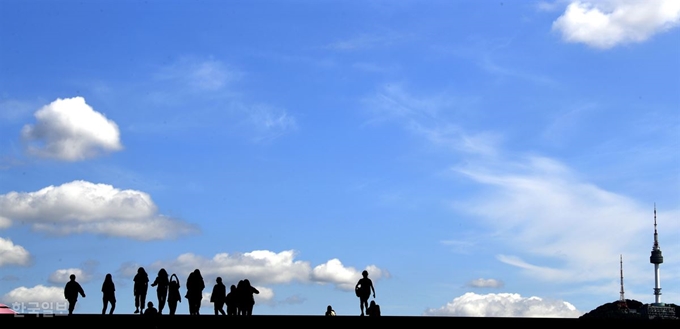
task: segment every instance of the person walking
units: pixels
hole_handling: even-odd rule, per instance
[[[151,285],[153,287],[158,286],[157,290],[158,306],[158,313],[161,314],[163,310],[166,303],[168,292],[169,281],[168,274],[164,268],[161,268],[158,273],[157,277]]]
[[[73,273],[70,276],[70,281],[66,283],[64,290],[64,298],[69,302],[68,314],[72,316],[78,297],[79,293],[84,299],[86,296],[80,284],[76,281],[76,277]]]
[[[112,274],[107,274],[104,281],[102,285],[102,289],[101,290],[103,294],[103,304],[102,315],[105,314],[109,303],[111,304],[111,306],[109,314],[113,314],[116,305],[115,292],[115,286],[112,280]]]
[[[220,315],[218,314],[226,315],[226,314],[223,308],[224,306],[226,295],[226,286],[222,282],[222,278],[217,276],[216,281],[217,282],[214,287],[211,295],[210,302],[214,303],[214,309],[215,315]]]
[[[375,290],[371,280],[368,277],[368,273],[365,269],[362,273],[362,277],[357,283],[355,287],[355,291],[360,300],[361,316],[364,316],[364,307],[368,310],[368,299],[370,298],[371,290],[373,293],[373,298],[375,298]]]

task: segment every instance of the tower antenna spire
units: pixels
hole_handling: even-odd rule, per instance
[[[623,275],[622,256],[621,254],[620,256],[620,298],[620,302],[625,303],[624,290]]]
[[[661,305],[661,298],[660,276],[659,265],[663,263],[663,258],[661,250],[659,246],[658,239],[657,225],[656,210],[656,206],[654,203],[654,243],[650,258],[650,263],[654,264],[655,272],[655,285],[654,289],[655,303],[657,305]]]

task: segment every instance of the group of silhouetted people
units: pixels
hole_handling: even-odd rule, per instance
[[[254,294],[259,294],[259,292],[256,288],[252,287],[248,279],[242,280],[236,285],[231,285],[230,292],[225,295],[226,290],[226,286],[222,284],[222,280],[219,276],[216,280],[217,284],[214,286],[210,301],[214,304],[215,315],[221,314],[225,315],[223,308],[226,304],[226,315],[243,315],[249,316],[252,315],[252,311],[255,303]]]
[[[140,267],[135,275],[133,291],[135,300],[135,314],[155,315],[162,313],[167,301],[171,315],[175,314],[178,302],[181,302],[180,287],[180,281],[176,274],[169,276],[166,270],[161,268],[151,286],[157,287],[158,309],[154,308],[152,301],[145,304],[149,283],[149,277],[144,268]],[[215,315],[238,315],[251,316],[255,302],[253,294],[259,294],[258,290],[250,284],[248,279],[239,281],[237,285],[231,285],[228,294],[221,277],[217,277],[210,299],[214,306]],[[189,305],[190,315],[199,315],[205,282],[198,268],[188,275],[186,286],[187,292],[185,296]],[[366,308],[366,315],[373,316],[380,316],[380,307],[372,300],[369,307],[368,300],[372,292],[375,299],[375,290],[372,282],[368,277],[368,271],[362,271],[362,277],[355,286],[355,292],[360,301],[361,316],[364,316],[364,308]],[[113,314],[116,305],[115,288],[111,274],[107,274],[102,285],[103,303],[102,314],[106,314],[109,303],[111,306],[108,314]],[[69,303],[69,314],[72,314],[79,295],[86,297],[81,285],[76,280],[76,276],[72,273],[69,280],[64,289],[64,295]],[[329,304],[325,316],[335,316],[335,312]],[[224,309],[226,304],[226,314]]]
[[[177,308],[177,303],[182,301],[180,293],[180,281],[176,274],[169,276],[165,269],[160,269],[155,280],[151,283],[151,287],[157,287],[158,309],[154,308],[153,302],[145,303],[150,279],[144,268],[140,267],[133,279],[134,283],[133,290],[135,301],[135,314],[153,315],[162,313],[167,302],[170,311],[169,315],[174,315]],[[251,315],[255,302],[253,294],[260,294],[256,288],[252,287],[248,279],[242,280],[236,285],[232,285],[228,294],[221,277],[217,277],[210,299],[214,305],[215,315]],[[187,291],[185,295],[189,305],[189,311],[191,315],[199,315],[205,284],[199,269],[195,269],[187,278],[186,287]],[[102,285],[103,303],[102,314],[105,314],[110,303],[109,314],[113,314],[116,305],[115,288],[111,274],[107,274]],[[69,303],[69,314],[73,313],[79,295],[86,297],[81,285],[76,281],[76,277],[73,273],[64,289],[64,295]],[[226,314],[224,309],[226,304]]]

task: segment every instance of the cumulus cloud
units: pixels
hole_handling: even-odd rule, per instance
[[[46,303],[50,305],[50,307],[44,307],[43,309],[51,308],[53,309],[65,305],[67,306],[64,296],[63,287],[55,287],[38,285],[32,288],[20,287],[14,289],[2,296],[2,301],[10,307],[14,303],[23,303],[24,307],[32,307],[31,304],[40,303]]]
[[[495,279],[489,279],[479,278],[471,281],[467,283],[468,288],[469,287],[480,288],[500,288],[504,286],[503,282]]]
[[[438,308],[430,308],[425,311],[423,315],[436,316],[458,316],[481,317],[539,317],[562,318],[576,318],[582,315],[573,305],[565,301],[555,300],[547,300],[537,297],[523,297],[518,294],[505,293],[495,294],[480,295],[473,293],[467,293]]]
[[[221,276],[224,282],[236,282],[247,278],[252,283],[261,283],[268,284],[287,283],[293,281],[303,281],[307,278],[310,271],[310,263],[294,259],[296,254],[293,250],[277,253],[265,250],[258,250],[247,253],[237,254],[220,253],[209,259],[190,253],[183,254],[173,261],[167,262],[162,261],[152,264],[151,268],[172,268],[179,273],[189,273],[196,269],[200,269],[203,278]]]
[[[76,268],[71,268],[67,269],[59,269],[49,275],[48,282],[56,284],[64,284],[70,281],[70,275],[73,274],[76,276],[76,280],[81,283],[85,283],[91,280],[92,278],[91,274],[86,272],[82,269]]]
[[[260,303],[267,304],[272,303],[274,296],[274,291],[270,288],[259,286],[255,286],[255,287],[259,292],[259,294],[254,294],[254,298],[256,303]]]
[[[345,267],[339,260],[334,259],[313,268],[309,262],[296,259],[297,253],[293,250],[282,251],[278,253],[266,250],[256,250],[251,252],[230,254],[226,253],[218,254],[211,258],[207,258],[191,253],[185,253],[170,261],[156,261],[148,267],[154,270],[172,268],[175,273],[189,273],[198,268],[205,280],[212,280],[218,276],[222,278],[226,285],[236,284],[239,280],[248,279],[253,285],[264,284],[282,284],[294,282],[328,284],[332,284],[341,289],[351,290],[361,276],[359,271],[351,267]],[[385,270],[372,265],[366,268],[373,280],[389,277],[389,273]],[[132,263],[126,263],[120,268],[119,273],[133,275],[139,265]]]
[[[12,223],[10,219],[0,216],[0,229],[4,229],[10,227]]]
[[[119,128],[115,122],[106,118],[103,114],[96,111],[81,97],[73,97],[75,98],[59,99],[43,107],[34,114],[37,121],[36,125],[27,125],[23,127],[21,134],[24,141],[28,143],[28,153],[35,155],[67,161],[76,161],[94,157],[104,153],[122,150]]]
[[[362,276],[360,271],[352,267],[346,267],[337,259],[333,259],[326,262],[327,263],[316,266],[311,273],[312,280],[316,282],[323,283],[327,282],[335,284],[339,289],[346,290],[354,290],[355,285]],[[389,277],[389,273],[374,266],[369,266],[364,270],[367,270],[371,279],[376,280],[382,277]]]
[[[31,261],[31,257],[28,251],[23,247],[15,244],[9,239],[0,238],[0,266],[11,265],[16,265],[25,266],[29,265]]]
[[[198,230],[190,225],[157,213],[157,207],[147,193],[134,190],[121,190],[105,184],[99,184],[83,181],[75,181],[58,186],[50,186],[34,192],[11,192],[0,196],[0,216],[16,221],[30,223],[34,229],[58,234],[91,233],[119,237],[125,237],[141,240],[152,240],[172,238],[180,235],[193,233]]]
[[[583,43],[595,48],[608,49],[620,44],[645,41],[655,34],[663,32],[678,26],[680,22],[680,2],[675,0],[647,0],[643,1],[629,0],[607,0],[591,1],[572,1],[561,16],[553,23],[553,29],[561,32],[563,39],[568,42]]]

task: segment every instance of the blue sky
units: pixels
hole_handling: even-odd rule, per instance
[[[117,313],[133,312],[132,275],[142,265],[153,277],[162,266],[183,280],[197,267],[204,273],[208,294],[217,275],[230,285],[247,278],[260,289],[254,314],[322,314],[330,303],[338,314],[359,314],[358,301],[351,290],[365,268],[369,270],[384,315],[539,316],[574,317],[619,297],[619,256],[623,254],[626,297],[652,303],[653,265],[649,263],[656,203],[660,242],[666,260],[661,266],[662,301],[680,303],[680,34],[680,5],[675,1],[365,1],[143,1],[4,1],[0,6],[0,298],[3,303],[61,302],[65,277],[75,272],[88,295],[78,303],[77,313],[101,312],[101,282],[111,272],[117,288]],[[203,313],[212,313],[212,306],[204,300]],[[148,299],[155,302],[155,289],[150,288]],[[185,301],[178,312],[188,313]]]

